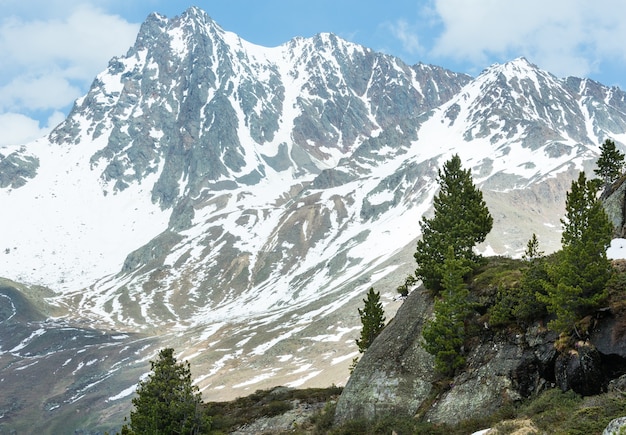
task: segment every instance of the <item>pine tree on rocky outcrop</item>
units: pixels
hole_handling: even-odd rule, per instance
[[[439,180],[440,190],[434,199],[434,215],[431,219],[424,217],[421,222],[422,239],[418,241],[414,257],[418,265],[415,274],[416,278],[421,279],[426,288],[436,293],[440,290],[442,283],[444,258],[448,247],[453,246],[455,258],[462,260],[463,265],[468,267],[469,272],[480,264],[480,256],[473,251],[474,247],[485,240],[492,227],[493,221],[485,202],[481,191],[474,185],[470,170],[464,170],[461,165],[461,161],[458,155],[454,155],[450,160],[444,163],[443,170],[439,170]]]
[[[409,274],[405,279],[404,283],[397,287],[397,292],[404,298],[408,296],[409,290],[410,288],[416,284],[417,280],[412,274]]]
[[[453,376],[456,370],[462,367],[465,363],[465,358],[462,351],[466,336],[466,321],[472,312],[472,305],[469,300],[469,291],[462,277],[470,271],[463,260],[455,257],[454,249],[450,245],[443,263],[442,290],[440,297],[434,303],[434,318],[426,322],[422,331],[423,339],[422,345],[426,351],[435,357],[435,370],[445,376]]]
[[[361,319],[362,327],[359,339],[355,340],[360,352],[364,353],[367,348],[371,345],[374,340],[381,332],[385,325],[384,309],[380,300],[380,294],[372,288],[370,288],[365,299],[363,300],[364,304],[363,309],[357,309]]]
[[[592,180],[588,180],[582,171],[577,180],[572,182],[571,189],[566,198],[566,218],[561,220],[563,228],[562,239],[562,249],[555,264],[549,268],[549,282],[545,284],[546,294],[537,294],[538,298],[545,303],[549,312],[555,314],[556,318],[548,324],[553,330],[566,333],[571,332],[580,318],[598,307],[606,298],[606,284],[612,273],[611,263],[606,254],[612,237],[613,227],[601,203],[597,197],[598,185]]]
[[[547,267],[544,252],[539,250],[539,240],[534,232],[527,244],[527,248],[523,256],[523,260],[527,263],[527,267],[523,269],[519,289],[516,295],[516,299],[512,309],[512,313],[515,318],[522,323],[531,321],[545,314],[545,304],[538,300],[536,294],[543,291],[544,284],[548,279]]]
[[[597,168],[594,172],[603,182],[606,187],[618,179],[622,175],[624,168],[624,154],[617,149],[615,144],[611,139],[606,139],[604,143],[601,146],[601,153],[597,161]]]
[[[147,379],[139,383],[137,390],[137,395],[132,401],[135,409],[130,413],[130,426],[122,428],[122,433],[131,434],[194,434],[207,433],[210,428],[210,418],[203,413],[201,395],[197,386],[192,384],[189,362],[179,363],[173,355],[174,349],[170,348],[160,350],[157,361],[151,361],[151,368],[152,372]]]

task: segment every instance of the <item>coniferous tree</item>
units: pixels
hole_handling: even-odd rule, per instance
[[[480,264],[480,256],[474,253],[473,248],[479,243],[483,242],[492,228],[493,220],[485,203],[482,193],[473,183],[470,171],[462,169],[460,157],[455,155],[443,165],[443,170],[439,170],[439,180],[440,190],[434,199],[434,215],[431,219],[424,217],[421,222],[422,239],[418,241],[414,257],[418,265],[414,277],[421,279],[426,288],[437,293],[441,287],[442,282],[444,257],[449,246],[453,246],[455,257],[462,260],[464,266],[469,267],[469,272]]]
[[[611,263],[606,254],[612,237],[613,227],[601,203],[597,198],[598,184],[587,179],[582,171],[576,181],[572,182],[571,191],[566,194],[566,218],[561,220],[563,228],[562,239],[562,249],[555,263],[548,269],[549,281],[545,286],[546,294],[537,293],[537,298],[546,304],[548,311],[556,315],[556,319],[551,322],[549,326],[559,332],[569,333],[575,326],[576,321],[586,314],[599,306],[606,298],[606,284],[612,273]]]
[[[531,237],[527,243],[527,246],[525,252],[522,257],[525,260],[531,262],[537,259],[542,257],[544,253],[539,250],[539,242],[537,237],[534,232]]]
[[[426,322],[422,332],[424,349],[435,357],[435,370],[445,376],[452,376],[456,370],[465,364],[465,358],[462,353],[462,349],[466,336],[465,322],[472,312],[472,305],[469,301],[469,291],[463,279],[469,268],[464,264],[463,260],[455,258],[454,249],[450,245],[443,266],[442,289],[441,296],[435,301],[434,310],[434,319]]]
[[[512,314],[518,321],[523,322],[529,321],[545,314],[545,304],[538,300],[536,294],[543,291],[544,283],[548,280],[548,276],[546,262],[543,251],[539,251],[539,243],[536,235],[534,232],[528,243],[523,258],[527,263],[527,267],[523,270],[519,290],[516,295],[516,300],[512,308]]]
[[[137,391],[137,395],[132,401],[135,409],[130,413],[130,427],[123,427],[122,433],[137,434],[199,434],[208,432],[210,428],[210,419],[203,412],[201,395],[197,387],[192,384],[189,362],[179,363],[173,355],[174,349],[167,348],[160,350],[157,361],[151,361],[151,368],[152,372],[146,380],[140,382]]]
[[[366,299],[363,300],[364,304],[363,309],[358,309],[362,324],[360,338],[355,341],[359,349],[359,352],[364,353],[374,340],[381,332],[385,325],[384,309],[380,300],[380,294],[370,287]]]
[[[409,288],[415,285],[417,281],[417,279],[411,274],[405,278],[405,279],[404,283],[396,288],[399,294],[403,297],[407,297],[409,292]]]
[[[606,139],[604,143],[601,146],[601,153],[597,161],[597,169],[594,170],[595,174],[602,180],[606,187],[618,179],[622,175],[624,168],[624,154],[617,149],[615,144],[611,139]]]

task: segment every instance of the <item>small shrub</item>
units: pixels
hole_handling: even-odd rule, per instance
[[[323,434],[327,433],[333,426],[334,419],[336,406],[336,402],[332,401],[328,401],[322,410],[316,413],[312,416],[311,421],[314,425],[316,434]]]
[[[290,401],[273,400],[267,404],[264,408],[264,416],[271,417],[283,414],[293,409],[293,407]]]

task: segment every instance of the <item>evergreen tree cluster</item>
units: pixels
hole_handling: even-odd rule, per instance
[[[588,180],[582,171],[577,180],[573,181],[566,198],[566,217],[561,220],[563,231],[561,239],[562,249],[546,259],[538,249],[538,241],[534,233],[528,244],[524,259],[526,264],[522,271],[522,278],[519,285],[498,294],[496,302],[490,309],[490,319],[492,324],[506,324],[512,321],[523,325],[546,314],[550,315],[549,328],[561,334],[569,335],[573,333],[582,334],[576,326],[584,316],[592,313],[606,302],[608,297],[607,284],[613,275],[613,268],[606,254],[613,234],[613,227],[598,197],[599,184],[594,180]]]
[[[603,182],[605,186],[621,176],[624,166],[624,155],[617,151],[613,142],[608,139],[603,145],[596,172],[603,180],[588,180],[583,171],[572,184],[566,200],[566,216],[562,221],[562,249],[547,260],[539,249],[539,242],[535,233],[529,240],[519,281],[516,285],[497,290],[494,303],[488,309],[489,319],[492,324],[507,324],[512,321],[522,325],[547,315],[551,319],[548,326],[557,332],[566,334],[579,333],[577,326],[581,319],[600,307],[607,299],[606,287],[612,275],[612,266],[606,255],[613,233],[612,225],[599,199],[598,191]],[[435,357],[435,369],[444,376],[452,376],[464,363],[464,345],[468,337],[468,324],[474,311],[473,300],[478,299],[468,291],[467,281],[481,264],[481,257],[474,252],[475,246],[484,240],[491,229],[493,221],[479,189],[474,186],[469,170],[463,170],[459,156],[455,155],[445,163],[439,173],[440,192],[434,197],[434,216],[421,220],[422,236],[414,255],[417,265],[415,276],[435,298],[433,318],[426,322],[422,331],[424,348]],[[409,277],[397,290],[407,292],[413,278]]]

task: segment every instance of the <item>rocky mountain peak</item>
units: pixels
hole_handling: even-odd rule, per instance
[[[487,140],[498,149],[503,143],[508,150],[510,143],[518,143],[533,150],[547,146],[546,154],[553,159],[571,153],[578,154],[577,144],[587,144],[598,143],[600,137],[599,132],[607,127],[603,119],[596,117],[596,110],[591,111],[583,109],[579,95],[568,82],[540,69],[524,58],[519,58],[507,63],[490,67],[460,92],[456,98],[446,104],[445,115],[449,125],[463,131],[465,140],[482,139]],[[594,104],[601,105],[607,104],[606,99],[596,100]],[[623,130],[620,126],[617,131]]]
[[[174,17],[170,19],[165,16],[155,12],[150,14],[141,26],[135,43],[131,50],[132,53],[150,48],[154,49],[154,44],[157,43],[163,44],[167,38],[170,42],[165,45],[175,50],[184,51],[186,45],[193,44],[189,39],[198,39],[202,37],[208,37],[215,43],[223,40],[226,33],[206,12],[196,7],[191,7],[178,16]]]
[[[220,187],[255,184],[272,172],[291,172],[296,176],[315,174],[334,165],[380,131],[398,125],[406,132],[415,130],[415,119],[451,96],[468,78],[435,67],[412,69],[395,58],[379,54],[325,32],[308,39],[297,38],[281,47],[267,48],[256,46],[221,28],[203,11],[192,7],[180,16],[170,19],[153,13],[143,25],[136,43],[124,57],[114,58],[106,71],[98,76],[88,94],[78,101],[68,120],[50,135],[53,141],[71,143],[100,140],[108,142],[94,150],[90,163],[102,170],[101,177],[108,191],[121,191],[151,174],[160,174],[153,190],[153,200],[165,208],[174,207],[179,196],[198,196],[203,188],[220,182]],[[412,117],[409,122],[398,110],[399,106]],[[349,113],[342,107],[352,107]]]
[[[551,75],[549,72],[542,70],[536,65],[531,62],[526,58],[522,56],[502,64],[495,64],[489,67],[486,71],[493,71],[497,73],[504,73],[513,77],[515,76],[520,77],[546,74]]]

